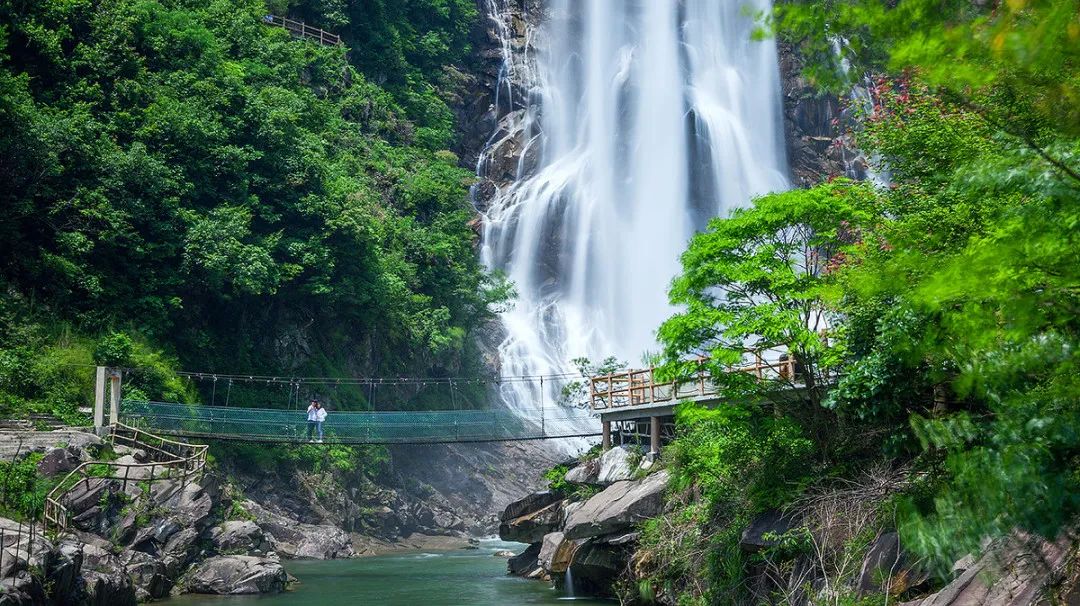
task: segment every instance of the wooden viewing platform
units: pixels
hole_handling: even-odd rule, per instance
[[[718,392],[717,384],[702,366],[695,377],[678,381],[656,382],[655,368],[626,370],[590,378],[590,407],[597,412],[607,412],[617,409],[637,408],[688,400],[710,399],[716,397]],[[792,382],[797,381],[795,361],[787,357],[774,362],[766,361],[760,353],[755,353],[753,364],[734,368],[728,371],[734,373],[743,372],[755,375],[759,380],[776,379]]]
[[[709,405],[721,402],[719,386],[701,364],[695,376],[683,378],[677,381],[656,381],[655,368],[633,369],[592,377],[590,381],[590,408],[601,417],[604,450],[611,447],[612,423],[635,423],[647,418],[650,428],[650,452],[655,455],[660,449],[660,430],[664,419],[673,416],[675,408],[679,403],[691,401]],[[801,370],[792,358],[782,354],[777,361],[767,361],[761,352],[753,352],[753,363],[732,368],[727,372],[752,374],[759,380],[781,381],[786,384],[785,394],[794,397],[808,389],[799,374]]]
[[[321,29],[306,25],[304,22],[275,15],[267,15],[263,18],[263,22],[271,26],[281,27],[289,32],[294,36],[319,42],[321,44],[330,46],[343,44],[340,36]]]

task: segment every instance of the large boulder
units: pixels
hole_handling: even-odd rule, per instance
[[[67,604],[74,602],[76,594],[79,575],[83,560],[81,544],[75,541],[65,539],[54,549],[48,550],[43,557],[43,569],[46,577],[49,581],[49,599],[56,603]]]
[[[499,535],[502,540],[526,543],[536,543],[542,541],[545,535],[558,529],[563,521],[563,507],[564,501],[558,501],[541,509],[502,523],[499,528]]]
[[[795,526],[796,522],[792,516],[777,510],[771,510],[760,514],[753,519],[750,524],[743,532],[740,539],[740,547],[745,551],[753,553],[776,545],[779,541],[778,537],[788,532]]]
[[[600,473],[600,460],[598,459],[590,459],[583,461],[578,465],[567,471],[564,477],[567,482],[578,484],[597,484]]]
[[[288,580],[286,572],[277,560],[253,556],[217,556],[200,563],[191,574],[188,581],[188,590],[195,593],[232,595],[270,593],[279,593],[285,590]]]
[[[637,524],[662,512],[663,494],[668,482],[668,473],[662,470],[637,481],[621,481],[613,484],[587,501],[567,517],[564,533],[567,539],[587,538],[605,535],[627,530]]]
[[[0,606],[33,606],[44,603],[46,598],[45,592],[38,578],[34,576],[27,570],[22,570],[10,577],[0,579]]]
[[[545,536],[538,558],[538,562],[545,571],[557,574],[565,572],[569,566],[581,541],[567,540],[564,533],[556,532]]]
[[[628,450],[621,448],[611,448],[603,453],[599,460],[599,469],[596,483],[605,484],[631,479],[633,472],[633,468],[631,464],[631,456]]]
[[[176,578],[179,574],[191,561],[197,550],[197,541],[200,535],[194,528],[188,527],[180,530],[169,537],[161,549],[160,553],[169,578]]]
[[[42,459],[37,463],[37,469],[40,474],[47,476],[51,476],[69,473],[81,464],[81,451],[74,447],[69,446],[54,448],[46,452]]]
[[[136,590],[129,577],[123,570],[115,569],[111,571],[95,570],[84,570],[82,574],[83,586],[83,600],[79,603],[89,606],[135,606],[137,602]]]
[[[517,576],[529,576],[535,571],[540,568],[538,562],[538,556],[540,552],[541,546],[534,543],[521,553],[509,558],[508,563],[508,573]]]
[[[144,602],[162,598],[168,595],[172,587],[172,583],[167,575],[166,567],[163,562],[143,552],[129,550],[123,553],[120,557],[124,570],[130,578],[135,590],[137,601]]]
[[[208,538],[218,552],[226,554],[233,553],[241,553],[259,555],[270,551],[271,547],[262,530],[258,525],[251,521],[239,521],[233,520],[224,522],[211,528],[208,534]]]
[[[613,583],[626,566],[630,549],[620,545],[613,545],[602,539],[595,538],[584,541],[575,549],[564,582],[572,576],[576,592],[595,595],[609,593]]]
[[[894,595],[903,593],[912,587],[922,584],[929,579],[928,572],[917,568],[901,547],[899,535],[895,532],[885,532],[878,535],[867,551],[860,572],[857,583],[858,590],[863,593],[880,593],[884,592]]]
[[[353,557],[355,553],[349,533],[335,526],[301,523],[263,508],[251,501],[244,501],[245,507],[256,515],[256,523],[264,532],[274,551],[289,558],[332,559]]]
[[[1046,593],[1048,587],[1059,581],[1071,556],[1077,549],[1078,537],[1070,533],[1064,533],[1053,543],[1016,530],[1012,535],[990,547],[976,563],[965,570],[960,576],[936,593],[921,599],[905,603],[900,606],[967,606],[971,605],[1032,606],[1049,603]]]
[[[543,491],[530,494],[520,499],[509,504],[504,510],[500,519],[505,522],[542,509],[562,499],[560,495],[551,491]]]
[[[170,517],[183,527],[193,527],[201,531],[208,525],[213,503],[212,491],[198,482],[183,482],[174,480],[153,483],[151,490],[154,503],[158,506],[170,512]]]

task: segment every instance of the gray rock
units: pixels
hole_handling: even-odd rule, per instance
[[[565,535],[561,532],[554,532],[545,535],[541,544],[537,558],[538,564],[545,570],[551,572],[553,569],[553,563],[557,560],[559,552],[565,541]],[[558,572],[565,570],[565,566],[562,566]],[[570,560],[566,558],[566,564]],[[572,549],[570,554],[572,556]]]
[[[602,454],[599,460],[599,469],[597,479],[597,483],[604,484],[608,484],[619,481],[628,480],[632,477],[633,469],[630,463],[630,454],[625,448],[611,448]]]
[[[155,504],[170,512],[170,516],[180,525],[186,527],[193,527],[200,531],[204,529],[208,523],[213,504],[213,500],[210,494],[201,484],[193,482],[182,483],[177,480],[153,482],[151,490],[151,496]]]
[[[740,541],[740,547],[747,552],[756,552],[778,544],[777,538],[766,538],[782,535],[792,529],[795,525],[795,520],[790,516],[775,510],[771,510],[758,515],[742,533]]]
[[[199,533],[193,528],[189,527],[180,530],[171,536],[161,549],[162,561],[166,568],[166,573],[169,578],[175,579],[184,568],[188,565],[195,554]]]
[[[1070,557],[1080,540],[1066,531],[1054,543],[1016,530],[1009,537],[990,546],[978,561],[941,590],[925,598],[905,603],[900,606],[968,606],[975,605],[1032,606],[1048,603],[1047,589],[1060,580]]]
[[[251,556],[217,556],[204,561],[195,568],[188,581],[188,590],[195,593],[230,595],[269,593],[279,593],[285,589],[288,579],[285,570],[278,561],[267,558]]]
[[[43,453],[59,447],[70,447],[80,451],[91,449],[95,450],[103,444],[102,440],[94,434],[75,430],[58,430],[47,432],[12,432],[6,431],[0,432],[0,460],[10,461],[18,453],[19,457],[24,457],[34,452]]]
[[[48,597],[55,603],[66,604],[74,602],[77,589],[77,583],[82,565],[82,545],[72,540],[63,540],[56,549],[48,550],[43,559],[43,568],[50,585]]]
[[[13,577],[19,571],[26,570],[27,564],[25,557],[25,552],[20,552],[16,547],[4,547],[0,552],[0,580]]]
[[[349,534],[342,529],[332,525],[303,523],[269,510],[251,500],[244,500],[243,507],[255,516],[257,525],[262,529],[270,543],[272,549],[287,558],[331,559],[352,557],[356,555]]]
[[[499,528],[499,535],[502,540],[524,543],[534,543],[542,541],[545,535],[558,529],[564,520],[563,509],[564,501],[558,501],[538,510],[502,523]]]
[[[539,544],[532,544],[522,553],[509,558],[507,566],[509,574],[520,576],[526,576],[538,568],[538,555],[541,549]]]
[[[663,493],[668,483],[668,475],[666,471],[660,471],[638,481],[621,481],[613,484],[587,501],[568,516],[564,533],[568,539],[586,538],[622,532],[647,519],[661,514],[663,505]]]
[[[55,448],[47,451],[43,458],[38,462],[37,471],[43,475],[50,476],[68,473],[76,468],[81,462],[80,451],[76,448],[68,446]]]
[[[11,577],[0,580],[0,606],[32,606],[44,603],[46,596],[39,580],[27,571],[23,570]]]
[[[269,551],[271,547],[261,528],[252,521],[233,521],[224,522],[210,529],[208,537],[218,552],[223,553],[248,553],[261,554]]]
[[[585,461],[568,471],[565,476],[565,481],[578,484],[597,484],[600,472],[600,463],[599,459],[591,459]]]
[[[129,550],[123,553],[120,558],[124,568],[134,587],[137,600],[141,602],[162,598],[168,595],[173,583],[169,580],[165,564],[153,557],[143,552]]]
[[[136,592],[129,576],[121,570],[115,569],[109,572],[93,570],[89,571],[84,570],[82,574],[84,598],[82,604],[89,606],[134,606],[137,602]]]
[[[500,520],[505,522],[542,509],[556,502],[561,500],[561,496],[551,491],[541,491],[532,493],[520,499],[509,504],[504,510]]]
[[[434,514],[433,520],[435,527],[442,529],[461,531],[465,530],[465,523],[463,519],[451,512],[440,511]]]
[[[569,570],[574,580],[576,592],[594,595],[608,593],[612,584],[626,566],[629,550],[619,546],[614,546],[599,539],[589,539],[578,546],[573,555]]]
[[[886,591],[890,594],[897,595],[928,580],[929,576],[925,571],[917,569],[902,550],[898,534],[894,532],[886,532],[880,534],[870,546],[864,558],[856,586],[860,592],[865,593]]]

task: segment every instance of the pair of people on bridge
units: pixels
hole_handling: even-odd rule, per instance
[[[323,424],[327,416],[327,411],[317,399],[313,399],[310,404],[307,410],[307,418],[308,426],[307,433],[309,442],[323,443]],[[317,439],[314,437],[317,433]]]

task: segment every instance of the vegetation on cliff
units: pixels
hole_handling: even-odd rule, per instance
[[[441,66],[461,59],[476,12],[469,2],[355,3],[282,3],[269,9],[262,1],[178,0],[0,2],[0,112],[7,128],[0,135],[1,203],[6,214],[0,232],[0,403],[6,416],[40,408],[71,421],[76,405],[90,397],[88,364],[111,363],[148,369],[128,383],[153,399],[195,399],[191,386],[179,385],[170,369],[306,374],[385,373],[418,375],[471,372],[477,364],[467,334],[489,315],[488,305],[506,292],[482,272],[473,248],[467,190],[471,176],[448,150],[454,136],[452,115],[436,87]],[[351,49],[301,41],[262,23],[267,10],[318,12],[317,24],[343,33]],[[101,347],[109,337],[128,341],[128,349],[109,359]],[[364,406],[364,394],[356,393],[346,405]]]
[[[1080,383],[1080,210],[1080,148],[1077,94],[1080,32],[1076,2],[1007,2],[988,9],[978,3],[905,0],[892,7],[868,0],[781,4],[772,22],[778,34],[800,45],[811,61],[807,76],[842,89],[864,70],[877,74],[855,138],[889,183],[874,187],[838,181],[757,199],[753,207],[716,220],[691,242],[670,298],[684,309],[658,330],[671,375],[687,370],[687,354],[708,355],[716,366],[730,365],[744,356],[744,343],[791,348],[803,377],[834,382],[832,389],[797,400],[779,396],[783,381],[762,385],[747,377],[734,377],[723,387],[733,396],[759,395],[761,402],[715,411],[681,410],[679,438],[667,454],[675,479],[670,521],[647,525],[637,563],[642,595],[689,603],[744,603],[755,595],[799,600],[798,571],[783,566],[797,554],[809,555],[838,585],[822,596],[830,603],[855,603],[847,551],[864,552],[879,531],[898,528],[905,545],[938,571],[966,553],[978,553],[983,541],[1020,529],[1053,539],[1080,514]],[[776,507],[804,515],[809,528],[780,535],[771,549],[754,554],[739,548],[739,533],[754,516]],[[821,502],[860,527],[823,526]],[[749,586],[751,571],[766,570],[770,587]],[[883,590],[901,598],[910,586],[897,582]],[[862,491],[850,489],[850,478],[865,474]]]

